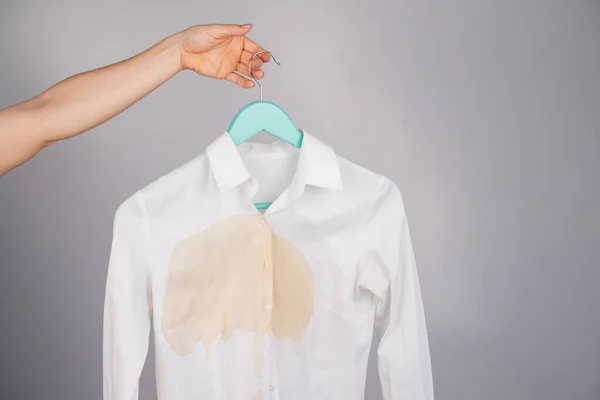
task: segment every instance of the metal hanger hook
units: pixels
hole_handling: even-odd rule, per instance
[[[265,52],[269,53],[274,62],[278,65],[278,66],[282,64],[276,60],[274,56],[270,51],[266,50],[260,50],[252,55],[248,65],[250,73],[251,78],[257,83],[260,88],[260,101],[263,101],[263,88],[261,84],[253,75],[253,73],[251,65],[254,58],[256,56],[260,54]]]

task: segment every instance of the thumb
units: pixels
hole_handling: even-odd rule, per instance
[[[241,25],[231,24],[216,25],[216,33],[220,38],[224,38],[232,36],[244,36],[250,31],[253,26],[252,24],[245,24]]]

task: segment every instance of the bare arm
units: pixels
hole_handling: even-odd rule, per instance
[[[261,48],[244,36],[250,30],[250,26],[226,25],[204,25],[193,27],[166,38],[142,53],[121,62],[73,76],[60,82],[33,98],[0,111],[0,176],[30,159],[43,148],[57,141],[75,136],[91,129],[119,114],[184,69],[191,69],[202,75],[222,79],[226,79],[243,87],[252,87],[254,83],[236,73],[248,73],[247,64],[252,54]],[[262,78],[262,71],[257,70],[255,77]],[[268,56],[263,53],[262,61],[268,61]],[[260,59],[256,66],[260,68]]]

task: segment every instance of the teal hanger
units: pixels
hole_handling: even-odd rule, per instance
[[[249,65],[250,76],[260,88],[260,101],[256,101],[249,104],[242,108],[234,117],[227,131],[232,139],[236,146],[248,140],[262,131],[266,132],[299,148],[302,146],[303,133],[298,129],[284,110],[273,102],[263,101],[263,88],[259,81],[255,79],[252,73],[251,63],[255,56],[264,52],[268,52],[278,66],[280,64],[271,53],[266,50],[262,50],[252,55]],[[269,202],[254,204],[257,209],[262,210],[266,209],[273,203]]]

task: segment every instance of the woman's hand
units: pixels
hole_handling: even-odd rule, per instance
[[[252,25],[214,24],[194,26],[170,36],[135,56],[111,65],[75,75],[56,84],[33,98],[7,108],[0,110],[0,176],[31,158],[43,148],[53,143],[82,133],[112,118],[123,111],[171,78],[183,69],[189,69],[208,77],[228,80],[247,89],[256,85],[250,78],[248,64],[253,54],[263,49],[245,36],[251,29]],[[265,52],[257,56],[253,62],[252,76],[258,80],[264,75],[260,68],[263,62],[267,62],[271,56]]]
[[[182,68],[192,70],[203,76],[219,79],[225,79],[242,87],[249,88],[255,85],[253,81],[241,75],[251,76],[248,65],[253,54],[263,49],[245,35],[251,30],[252,25],[234,25],[212,24],[210,25],[199,25],[191,27],[181,32],[181,45],[180,62]],[[261,68],[263,62],[268,62],[270,57],[267,52],[256,55],[252,65],[252,76],[257,79],[262,78],[264,74]]]

